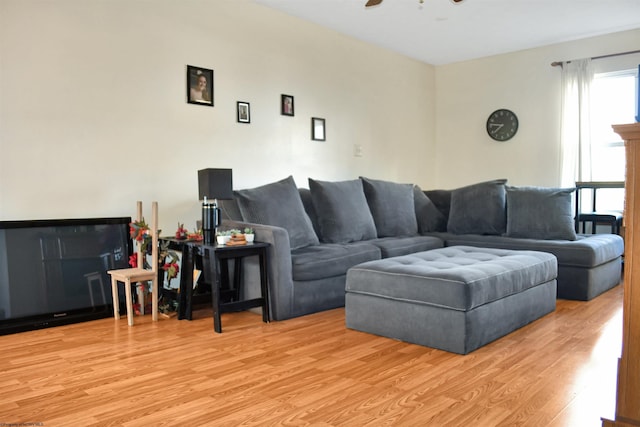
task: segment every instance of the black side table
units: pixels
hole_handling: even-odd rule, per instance
[[[222,333],[220,314],[228,312],[241,311],[256,307],[262,307],[263,322],[269,322],[268,278],[267,253],[268,243],[256,242],[240,246],[209,245],[196,241],[186,241],[169,238],[161,238],[170,243],[169,248],[182,251],[182,264],[180,276],[180,290],[179,295],[178,318],[192,320],[193,274],[196,257],[201,257],[202,261],[204,278],[211,286],[211,297],[215,332]],[[249,256],[259,256],[261,294],[259,298],[238,301],[238,294],[242,281],[242,259]],[[221,295],[221,286],[229,287],[229,279],[228,262],[229,258],[234,260],[234,281],[235,301],[227,302],[222,302]]]

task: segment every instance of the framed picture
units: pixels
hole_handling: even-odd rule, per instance
[[[250,123],[250,105],[248,102],[244,102],[238,101],[237,104],[237,122],[242,123]]]
[[[187,65],[187,99],[188,103],[214,107],[214,70]]]
[[[326,139],[325,119],[321,118],[312,117],[311,120],[312,140],[325,141]]]
[[[281,94],[281,115],[292,116],[294,116],[294,97],[290,95]]]

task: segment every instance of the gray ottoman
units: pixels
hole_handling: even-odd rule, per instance
[[[545,252],[493,249],[463,246],[455,246],[363,263],[348,270],[346,282],[346,324],[348,328],[461,354],[466,354],[555,310],[557,263],[555,256]]]

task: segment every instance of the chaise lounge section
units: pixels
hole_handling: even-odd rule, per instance
[[[558,286],[557,297],[561,299],[588,301],[619,284],[621,279],[623,244],[623,240],[619,236],[610,234],[600,234],[598,235],[577,235],[575,240],[552,240],[513,238],[502,236],[452,235],[441,235],[448,246],[463,245],[487,248],[499,248],[513,250],[530,250],[547,252],[554,255],[558,261]]]

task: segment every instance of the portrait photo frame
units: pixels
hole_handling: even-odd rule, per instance
[[[311,134],[312,140],[321,141],[326,141],[326,131],[325,120],[324,118],[312,117],[311,120]]]
[[[295,115],[294,104],[294,96],[290,95],[282,94],[281,97],[281,115],[289,116],[293,116]]]
[[[250,123],[250,104],[249,102],[237,101],[237,122],[240,123]]]
[[[195,66],[187,65],[187,74],[186,78],[187,88],[187,103],[214,107],[214,70]]]

